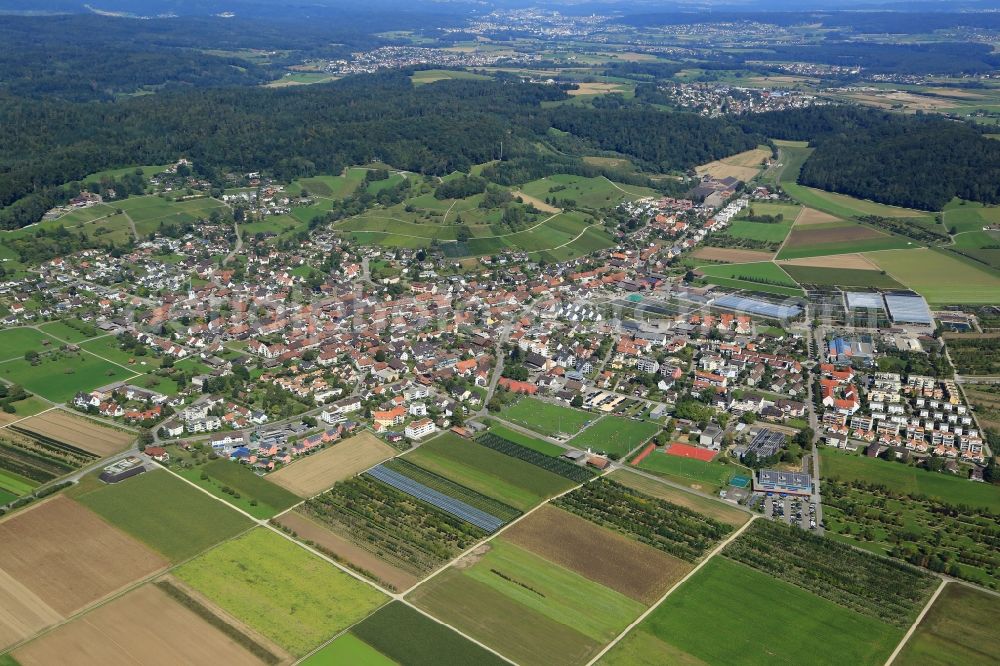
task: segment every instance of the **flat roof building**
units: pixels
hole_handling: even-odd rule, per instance
[[[758,470],[754,480],[753,487],[755,492],[782,493],[800,495],[809,495],[812,491],[812,482],[809,474],[776,470],[763,470]]]

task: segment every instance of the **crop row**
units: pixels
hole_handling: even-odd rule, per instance
[[[688,561],[695,561],[720,539],[731,531],[731,527],[713,519],[667,501],[649,496],[611,480],[602,477],[554,501],[556,505],[601,525],[618,531],[669,554]]]
[[[53,438],[16,425],[12,425],[8,427],[14,431],[31,438],[39,447],[57,456],[68,458],[81,465],[96,460],[98,456],[79,448]]]
[[[498,518],[504,523],[508,523],[521,515],[520,511],[504,503],[481,494],[473,490],[398,457],[385,462],[382,466],[405,476],[412,480]]]
[[[578,483],[583,483],[593,478],[593,472],[587,468],[576,465],[566,460],[547,455],[533,449],[523,446],[492,433],[486,433],[475,440],[479,444],[504,454],[524,461]]]
[[[933,589],[936,579],[908,565],[859,550],[831,539],[818,536],[792,526],[768,520],[758,520],[724,550],[724,555],[772,576],[803,588],[845,607],[900,627],[909,626]]]
[[[362,475],[337,484],[330,490],[305,502],[302,509],[315,520],[330,527],[335,532],[346,533],[354,542],[386,560],[414,573],[427,573],[485,536],[485,532],[457,518],[433,508],[370,477]]]

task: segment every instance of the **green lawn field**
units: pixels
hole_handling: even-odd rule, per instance
[[[451,433],[444,433],[406,454],[406,459],[411,462],[489,497],[496,499],[522,511],[527,510],[538,504],[542,499],[566,490],[574,485],[569,480],[531,464],[466,440]]]
[[[50,322],[40,325],[41,330],[59,339],[72,343],[79,343],[84,340],[101,335],[103,331],[85,322],[76,321],[71,325],[69,321],[63,320],[59,320]]]
[[[845,453],[830,448],[820,448],[822,477],[846,480],[856,480],[883,485],[897,492],[922,494],[945,503],[984,507],[994,512],[1000,512],[1000,487],[979,483],[973,483],[962,477],[923,470],[907,465]]]
[[[926,249],[918,249],[907,251],[872,252],[866,255],[891,276],[925,297],[931,304],[995,304],[1000,290],[1000,273],[938,250]]]
[[[199,491],[166,471],[154,470],[112,485],[100,485],[95,490],[76,496],[77,500],[115,525],[144,542],[174,562],[182,561],[251,527],[252,521]]]
[[[637,186],[619,185],[603,177],[590,178],[565,174],[557,174],[527,183],[521,189],[525,194],[542,200],[553,197],[560,200],[569,199],[575,201],[576,205],[587,208],[610,208],[625,200],[632,200],[657,194],[654,190]]]
[[[517,424],[544,435],[555,436],[562,434],[570,436],[578,432],[588,422],[595,420],[597,416],[578,410],[528,397],[524,397],[503,409],[500,415],[504,419]]]
[[[364,617],[389,598],[372,587],[357,580],[275,532],[261,528],[222,544],[175,570],[176,576],[199,591],[237,618],[297,656],[302,656],[321,643]]]
[[[49,349],[56,348],[61,345],[54,339],[47,335],[32,328],[9,328],[0,330],[0,360],[23,358],[25,353],[29,351],[35,351],[41,353]]]
[[[782,242],[791,230],[794,220],[794,214],[791,218],[787,217],[781,222],[769,223],[755,222],[743,219],[737,219],[724,231],[722,235],[769,242]],[[766,214],[758,210],[757,215]]]
[[[352,633],[348,632],[343,634],[327,645],[307,658],[302,662],[302,666],[342,666],[346,665],[357,666],[393,666],[397,663],[363,641]]]
[[[638,421],[612,415],[606,415],[594,424],[588,427],[567,443],[571,446],[583,450],[601,451],[623,458],[628,452],[652,438],[661,428],[657,423]]]
[[[489,431],[508,440],[550,456],[558,457],[565,453],[566,449],[537,438],[531,437],[522,433],[498,424],[494,424],[490,426]]]
[[[65,402],[71,400],[78,391],[88,391],[101,386],[128,379],[135,374],[124,368],[85,353],[79,354],[57,354],[53,356],[43,356],[39,364],[34,366],[22,359],[0,364],[0,375],[7,381],[20,384],[28,390],[54,402]]]
[[[670,479],[678,480],[696,489],[708,491],[727,484],[732,477],[746,470],[731,464],[722,464],[718,462],[707,462],[700,460],[678,456],[673,456],[659,451],[655,451],[638,464],[640,469],[658,474]]]
[[[143,369],[152,369],[159,368],[162,362],[162,358],[154,356],[150,353],[140,356],[130,351],[123,350],[120,346],[119,339],[113,335],[105,335],[79,344],[81,348],[105,359],[124,366],[134,366],[139,372]]]
[[[0,491],[4,491],[11,494],[15,497],[21,496],[29,493],[40,484],[36,482],[28,479],[8,470],[0,470]]]
[[[301,498],[257,475],[247,466],[224,459],[219,459],[191,469],[177,469],[178,473],[204,487],[218,497],[227,501],[259,519],[269,518],[300,502]],[[240,494],[240,498],[224,491],[225,486]],[[207,474],[207,479],[202,478],[202,473]]]
[[[599,663],[611,666],[638,664],[712,664],[735,663],[766,666],[777,664],[883,664],[903,634],[902,630],[849,610],[818,596],[718,555],[711,560],[662,604]]]
[[[963,201],[956,199],[945,206],[943,215],[946,228],[950,230],[953,226],[958,233],[980,230],[984,227],[993,224],[1000,223],[1000,206],[985,206],[977,202]]]
[[[991,619],[1000,616],[1000,597],[956,583],[948,583],[906,644],[894,663],[904,666],[985,666],[1000,663],[1000,627]]]
[[[463,666],[473,664],[480,666],[499,666],[506,662],[452,630],[398,601],[395,601],[383,607],[354,627],[351,632],[383,655],[407,666]],[[338,666],[344,664],[357,662],[337,662]]]

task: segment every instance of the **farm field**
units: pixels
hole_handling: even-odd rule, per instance
[[[735,263],[749,263],[769,261],[773,258],[774,253],[740,248],[722,248],[706,246],[699,246],[690,254],[693,258],[716,262]]]
[[[572,487],[573,483],[562,477],[529,463],[498,452],[459,437],[451,433],[444,433],[407,454],[404,459],[489,497],[496,499],[522,511],[528,510],[543,499]]]
[[[341,175],[320,175],[295,181],[286,188],[287,193],[294,196],[299,196],[304,187],[311,196],[332,199],[342,199],[353,193],[364,180],[368,169],[358,167],[347,168]]]
[[[358,637],[381,654],[408,666],[462,666],[468,664],[487,666],[498,666],[506,662],[445,626],[434,621],[402,603],[395,601],[383,607],[351,629],[350,635]],[[307,661],[308,666],[313,666],[312,661]]]
[[[0,375],[9,382],[20,384],[28,390],[51,401],[60,403],[70,401],[78,391],[88,391],[98,387],[131,378],[133,373],[122,367],[86,354],[65,354],[56,351],[53,355],[43,355],[38,365],[32,365],[24,358],[0,364]]]
[[[175,575],[252,628],[297,656],[302,656],[331,636],[362,618],[386,600],[384,595],[271,531],[262,528],[220,545],[177,569]]]
[[[656,195],[655,191],[648,188],[628,185],[618,185],[603,177],[590,178],[565,174],[557,174],[530,182],[519,188],[526,194],[543,200],[547,198],[554,197],[560,200],[569,199],[575,201],[578,206],[589,208],[610,208],[625,200],[631,200]]]
[[[524,397],[511,405],[504,408],[500,415],[504,419],[522,426],[546,436],[573,436],[585,425],[596,418],[593,414],[528,397]]]
[[[179,474],[205,488],[218,497],[234,505],[259,519],[269,518],[301,501],[299,497],[264,478],[258,476],[247,467],[221,458],[190,469],[176,468]],[[240,496],[225,492],[224,488],[229,488]],[[203,473],[208,478],[202,478]]]
[[[677,456],[671,456],[661,451],[655,451],[639,464],[640,469],[677,481],[694,489],[706,492],[711,492],[727,484],[732,477],[740,472],[741,468],[717,462],[706,462],[696,459]]]
[[[64,618],[145,576],[149,576],[167,565],[166,560],[81,506],[63,497],[58,496],[37,504],[0,521],[0,597],[5,599],[4,608],[20,607],[23,612],[0,618],[0,636],[9,644],[52,622],[53,618]]]
[[[155,585],[145,585],[55,630],[15,651],[14,656],[21,666],[42,666],[63,661],[70,654],[75,664],[101,666],[108,664],[140,663],[155,666],[168,666],[179,663],[251,665],[262,664],[260,660],[196,614],[173,600]]]
[[[453,80],[457,79],[470,80],[488,80],[490,77],[485,76],[471,72],[459,70],[428,69],[418,71],[411,75],[411,80],[415,86],[424,85],[443,80]]]
[[[819,223],[808,225],[795,225],[777,256],[778,260],[894,249],[904,249],[918,247],[913,241],[897,236],[887,234],[872,227],[850,221]]]
[[[771,260],[757,263],[741,264],[711,265],[699,266],[699,270],[705,275],[708,282],[722,286],[782,295],[797,296],[802,295],[802,291],[795,282]]]
[[[206,197],[174,202],[157,196],[138,196],[115,202],[117,208],[121,208],[133,221],[140,236],[144,236],[158,229],[161,223],[186,223],[206,218],[213,209],[222,209],[226,206],[220,201]]]
[[[40,353],[53,346],[58,347],[59,343],[53,338],[33,328],[7,328],[0,331],[0,360],[23,358],[24,354],[29,351],[35,351]]]
[[[810,285],[867,288],[872,287],[882,289],[904,289],[904,286],[887,274],[883,275],[880,270],[864,270],[845,268],[838,268],[816,267],[796,265],[781,263],[781,268],[793,279],[799,283]]]
[[[900,653],[894,663],[904,666],[986,665],[1000,663],[1000,635],[995,624],[986,618],[995,618],[1000,611],[1000,598],[960,584],[949,583],[942,591]]]
[[[520,521],[504,532],[503,539],[563,567],[647,605],[654,603],[674,583],[694,567],[688,563],[630,539],[623,535],[601,527],[581,517],[547,505]]]
[[[339,637],[302,661],[303,666],[340,666],[346,664],[354,666],[393,666],[397,663],[363,641],[354,634],[349,632]]]
[[[956,199],[945,206],[943,215],[945,226],[950,230],[953,226],[959,234],[972,231],[978,231],[992,224],[1000,223],[1000,206],[985,206],[977,202],[963,201]]]
[[[599,663],[610,666],[675,663],[691,664],[739,662],[743,664],[766,666],[777,663],[842,664],[883,664],[903,634],[903,630],[858,614],[788,583],[783,582],[724,557],[715,557],[678,589]],[[749,614],[754,608],[767,610]]]
[[[397,451],[366,431],[339,442],[324,450],[294,462],[267,476],[268,480],[304,498],[312,496],[330,487],[336,482],[355,475],[397,454]]]
[[[853,455],[826,448],[820,448],[823,477],[848,481],[861,481],[872,484],[881,484],[896,492],[921,494],[935,500],[955,505],[961,504],[988,509],[996,513],[1000,512],[1000,488],[986,484],[972,483],[961,477],[927,471],[906,465]]]
[[[383,586],[395,591],[408,589],[419,581],[419,577],[380,558],[369,550],[334,532],[299,510],[284,513],[278,520],[281,525],[289,530],[299,539],[312,542],[321,551],[337,558],[341,562]]]
[[[729,177],[734,177],[746,183],[760,172],[762,162],[771,157],[771,149],[763,146],[740,153],[696,167],[695,170],[699,176],[708,175],[718,179]]]
[[[891,276],[925,297],[930,303],[943,304],[991,304],[997,301],[996,295],[1000,290],[1000,276],[989,270],[940,251],[928,249],[918,249],[911,251],[875,252],[867,255]]]
[[[93,420],[57,408],[26,419],[17,424],[18,428],[80,448],[99,457],[106,457],[127,448],[137,437],[134,433],[104,426]]]
[[[618,469],[611,473],[608,478],[651,496],[682,506],[719,521],[737,527],[741,526],[750,519],[751,514],[732,507],[726,503],[674,488],[626,469]]]
[[[549,456],[560,456],[565,452],[564,448],[537,438],[535,438],[514,430],[495,423],[489,427],[489,432],[501,437]]]
[[[612,456],[623,457],[633,449],[644,443],[660,431],[661,427],[656,423],[641,421],[610,415],[606,415],[594,424],[586,428],[566,444],[570,446],[583,450],[603,451]]]
[[[253,524],[250,520],[200,492],[166,471],[154,470],[112,485],[101,484],[93,491],[77,495],[75,499],[104,518],[174,562],[182,561],[222,541],[250,528]]]

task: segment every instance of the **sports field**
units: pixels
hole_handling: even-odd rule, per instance
[[[337,632],[355,623],[388,599],[371,586],[359,581],[272,531],[260,528],[236,539],[226,542],[178,568],[175,575],[205,595],[227,612],[297,656],[302,656]]]
[[[423,444],[405,456],[406,460],[482,494],[491,497],[523,511],[531,508],[544,499],[572,487],[571,481],[526,462],[471,442],[451,433],[444,433]]]
[[[592,450],[606,453],[613,456],[624,457],[628,452],[649,440],[661,429],[658,424],[611,415],[607,415],[592,425],[586,428],[566,444],[582,450]]]
[[[567,450],[562,447],[537,438],[526,435],[518,431],[503,426],[498,424],[492,424],[488,431],[508,440],[537,451],[544,454],[557,457],[562,455]]]
[[[660,451],[654,451],[639,464],[639,468],[663,476],[668,479],[680,482],[696,490],[709,492],[728,483],[729,479],[740,471],[739,467],[718,462],[706,462],[696,459],[669,455]]]
[[[995,304],[1000,290],[1000,273],[940,251],[929,249],[917,249],[909,251],[875,252],[865,255],[875,262],[892,277],[924,296],[931,304]]]
[[[922,494],[942,502],[957,505],[962,504],[987,508],[994,512],[1000,512],[1000,488],[988,484],[972,483],[962,477],[928,471],[907,465],[879,460],[820,447],[822,477],[846,480],[860,480],[868,483],[881,484],[897,492]]]
[[[368,432],[364,432],[337,443],[327,449],[294,462],[267,476],[268,480],[304,498],[312,496],[330,487],[336,482],[359,473],[395,455],[397,451]]]
[[[10,359],[22,358],[27,351],[35,351],[40,353],[50,348],[60,346],[56,340],[33,328],[7,328],[0,331],[0,361]]]
[[[778,663],[793,664],[883,664],[903,634],[903,630],[849,610],[811,593],[718,555],[713,558],[650,615],[600,662],[612,666],[631,666],[635,664],[715,664],[734,663],[768,666]]]
[[[78,495],[75,499],[174,562],[182,561],[222,541],[250,528],[253,524],[250,520],[209,497],[168,472],[154,470],[112,485],[101,484],[93,491]]]
[[[504,408],[500,415],[504,419],[525,427],[540,434],[548,436],[571,436],[577,433],[584,425],[598,417],[585,412],[529,397],[523,397],[511,405]]]
[[[704,515],[734,526],[742,526],[750,517],[750,513],[734,508],[723,502],[672,487],[666,484],[635,473],[626,469],[618,469],[610,474],[609,478],[646,494],[690,509]]]
[[[949,583],[942,591],[900,653],[894,663],[906,666],[990,665],[1000,663],[1000,628],[992,619],[1000,615],[1000,597],[958,583]]]
[[[38,364],[33,366],[23,358],[0,364],[0,374],[5,380],[22,385],[28,390],[54,402],[66,402],[72,399],[78,391],[88,391],[98,387],[131,378],[135,374],[122,367],[97,358],[89,354],[75,354],[56,352],[53,356],[43,355]]]

